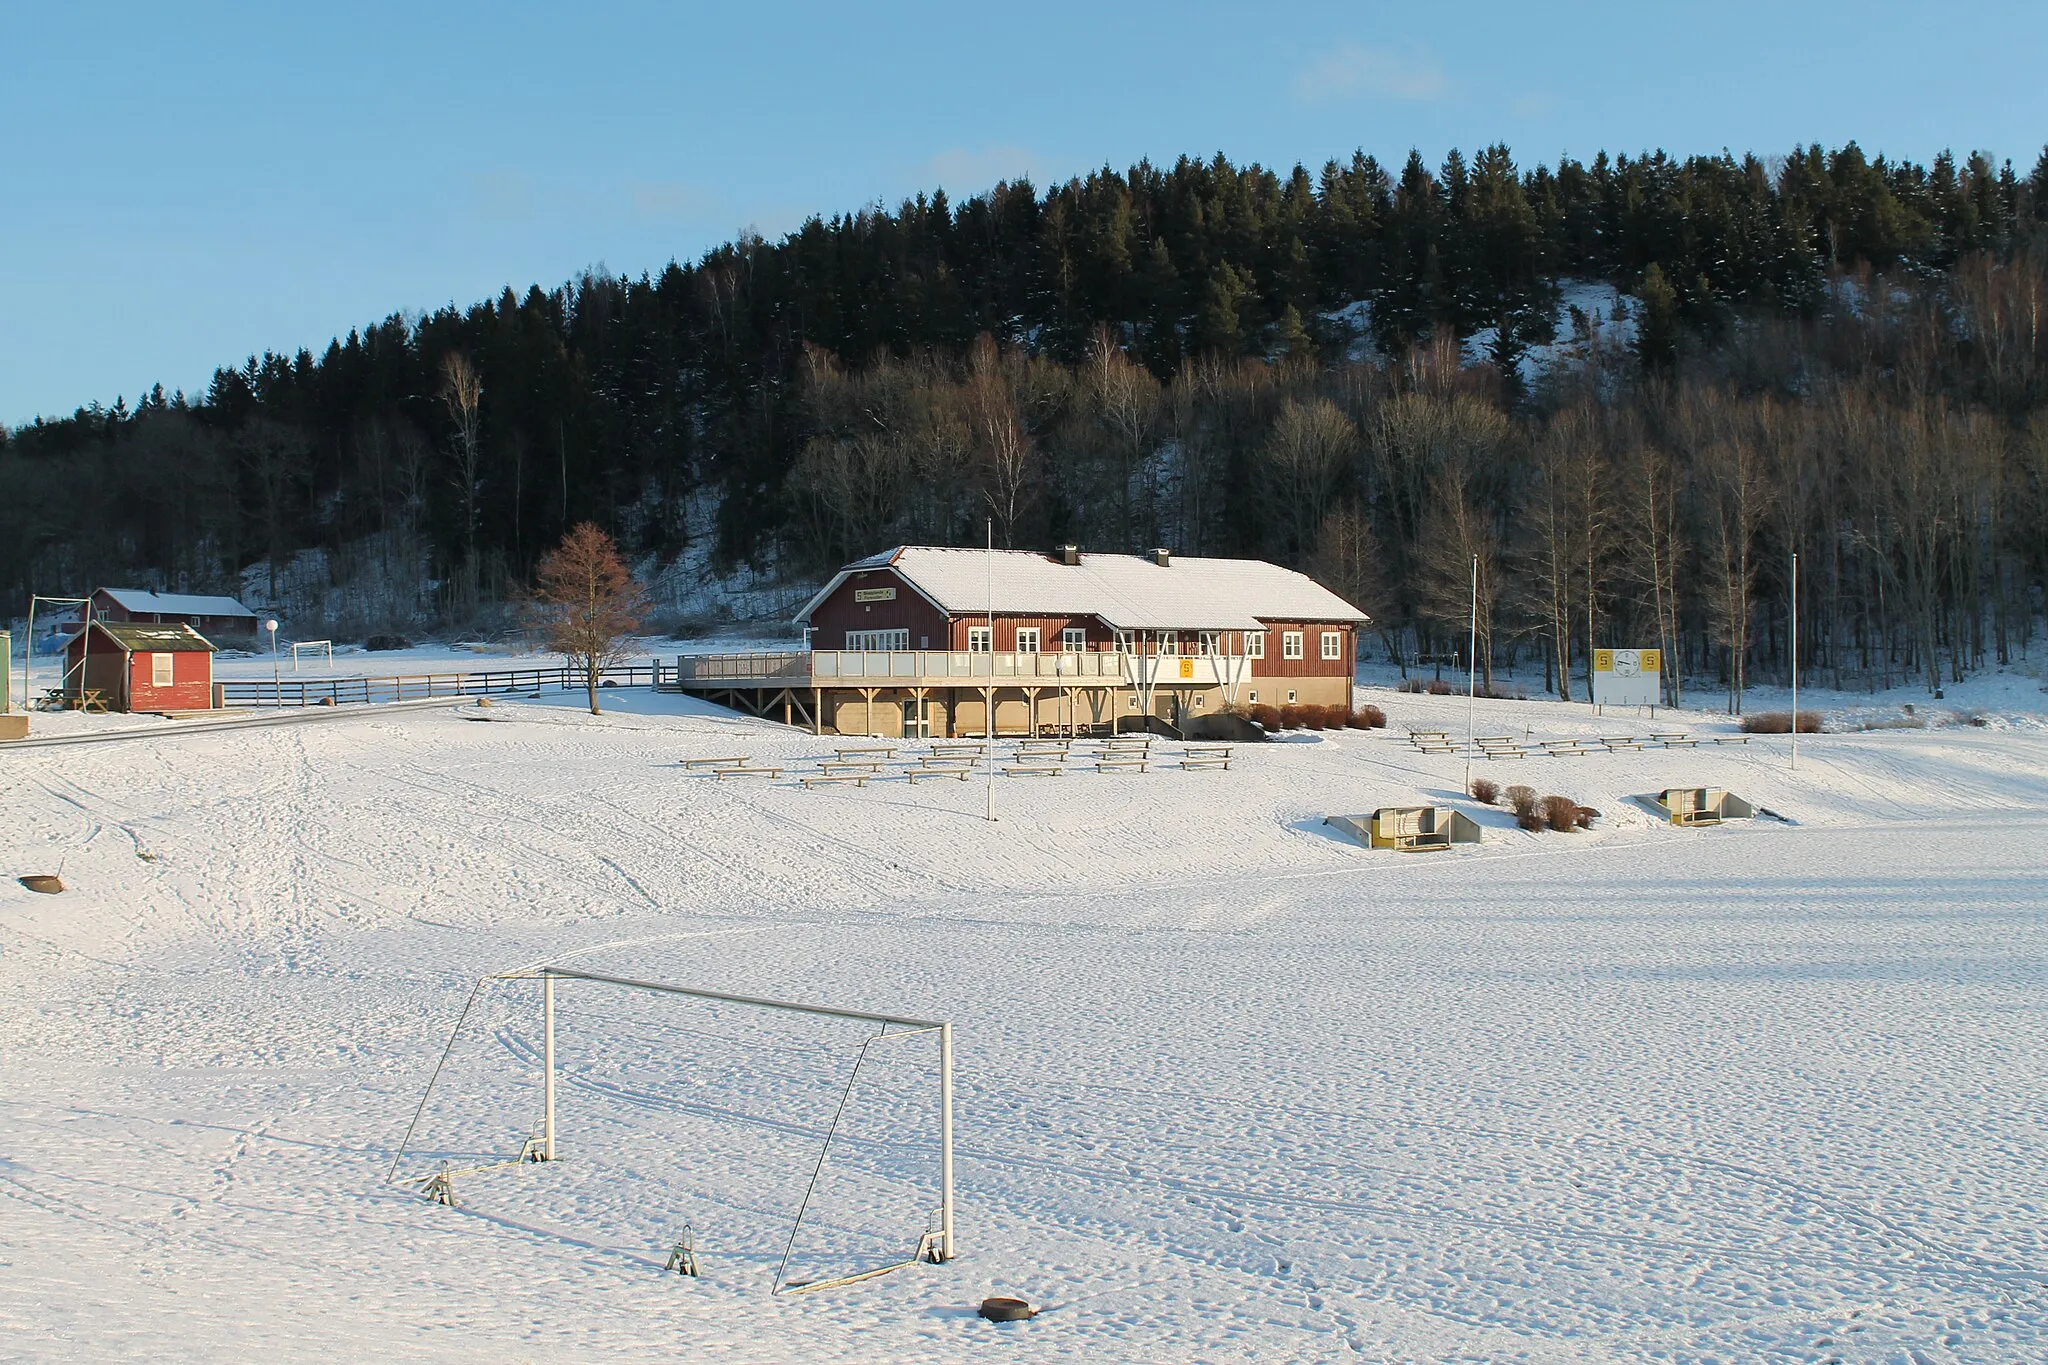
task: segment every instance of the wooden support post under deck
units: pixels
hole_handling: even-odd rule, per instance
[[[822,735],[822,689],[814,686],[813,691],[813,718],[814,735]]]

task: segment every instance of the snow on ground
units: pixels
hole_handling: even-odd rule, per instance
[[[1527,835],[1484,807],[1485,845],[1423,858],[1368,852],[1321,825],[1324,814],[1459,794],[1464,760],[1416,754],[1403,724],[1463,726],[1465,700],[1366,690],[1395,726],[1244,748],[1233,769],[998,779],[991,824],[982,780],[824,788],[685,773],[676,759],[731,754],[794,765],[833,743],[682,699],[620,689],[593,718],[569,696],[0,756],[0,1342],[28,1359],[572,1359],[682,1353],[709,1360],[2011,1360],[2048,1358],[2044,891],[2048,737],[2027,679],[1993,723],[1803,737],[1796,773],[1783,736],[1738,746],[1484,764],[1604,812],[1592,833]],[[466,1173],[532,1132],[539,1032],[530,984],[482,989],[401,1165],[401,1177],[456,1166],[457,1209],[384,1179],[450,1029],[482,974],[567,955],[586,969],[955,1021],[958,1034],[960,1259],[806,1296],[768,1292],[835,1106],[847,1108],[789,1260],[798,1279],[881,1264],[907,1253],[935,1199],[929,1047],[876,1043],[846,1089],[863,1032],[563,985],[563,1161]],[[1787,817],[1697,832],[1668,828],[1629,798],[1681,783],[1725,786]],[[1478,703],[1481,732],[1619,733],[1646,723],[1538,701]],[[1023,1293],[1047,1311],[998,1328],[970,1311],[989,1292]],[[686,1220],[706,1265],[695,1282],[660,1273]],[[61,869],[72,890],[38,897],[10,875]],[[1702,712],[1679,719],[1698,734],[1733,728]]]

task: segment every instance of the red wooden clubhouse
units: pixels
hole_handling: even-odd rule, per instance
[[[990,729],[1011,734],[1128,728],[1148,714],[1176,726],[1236,704],[1349,704],[1362,611],[1301,574],[1263,561],[1174,556],[1162,548],[1144,556],[1082,553],[1070,545],[1052,553],[905,546],[847,564],[796,616],[812,648],[801,652],[680,656],[672,673],[661,665],[657,684],[825,732],[906,737],[984,734]]]

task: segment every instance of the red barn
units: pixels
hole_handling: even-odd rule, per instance
[[[67,690],[76,698],[93,694],[109,710],[130,712],[200,710],[212,708],[214,645],[186,624],[145,624],[94,620],[84,631],[74,635],[65,646]]]

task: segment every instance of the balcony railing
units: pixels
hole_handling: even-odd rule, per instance
[[[673,669],[658,664],[657,686],[777,684],[808,687],[976,685],[984,680],[1010,685],[1093,685],[1132,686],[1142,681],[1158,685],[1218,686],[1248,674],[1247,661],[1239,656],[1154,656],[1108,651],[1077,653],[996,653],[945,651],[831,651],[823,650],[678,656]]]

